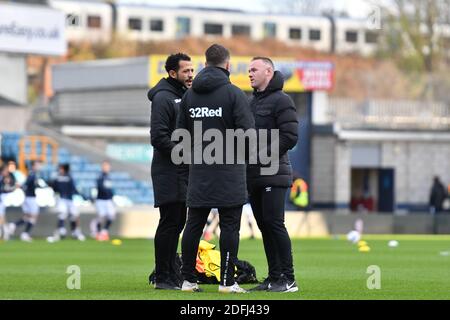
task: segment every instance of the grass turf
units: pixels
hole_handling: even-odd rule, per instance
[[[202,285],[206,292],[196,294],[170,291],[156,290],[147,284],[148,273],[153,269],[153,242],[149,240],[124,240],[121,246],[113,246],[110,242],[101,243],[91,240],[84,242],[69,240],[51,244],[43,240],[36,240],[32,243],[25,243],[14,240],[0,243],[0,299],[187,299],[191,300],[224,299],[385,299],[450,299],[450,236],[368,236],[363,239],[368,241],[371,251],[367,253],[358,252],[357,246],[349,243],[342,237],[335,239],[307,239],[293,240],[294,263],[297,281],[301,290],[296,293],[281,294],[253,292],[245,295],[229,295],[217,293],[217,285]],[[241,240],[239,258],[251,262],[256,268],[258,278],[262,279],[268,273],[261,240]],[[67,290],[66,283],[69,276],[66,272],[69,265],[78,265],[81,269],[81,290]],[[366,270],[371,265],[378,265],[381,270],[381,290],[369,290],[366,285],[369,275]],[[387,241],[394,238],[399,240],[400,245],[396,248],[388,248]],[[248,289],[254,285],[242,285]]]

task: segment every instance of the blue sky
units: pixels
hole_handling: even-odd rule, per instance
[[[240,9],[247,11],[260,12],[267,12],[267,8],[264,4],[268,2],[264,0],[167,0],[163,1],[159,0],[118,0],[122,3],[141,3],[156,5],[178,6],[181,5],[215,7],[225,8]],[[366,17],[370,9],[370,3],[366,0],[321,0],[321,5],[325,8],[332,8],[340,11],[344,10],[348,12],[351,17]]]

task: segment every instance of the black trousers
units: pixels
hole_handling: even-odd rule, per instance
[[[279,278],[282,274],[290,281],[294,280],[294,276],[292,252],[291,241],[285,226],[285,199],[287,188],[279,187],[263,187],[250,190],[249,195],[250,202],[256,222],[262,234],[264,248],[268,264],[269,273],[269,277],[275,280]]]
[[[219,214],[220,239],[221,267],[221,276],[220,285],[230,286],[235,283],[234,276],[235,262],[237,258],[239,243],[239,233],[242,210],[242,206],[231,208],[218,208]],[[196,260],[198,250],[198,246],[211,208],[189,208],[188,217],[185,230],[182,239],[182,274],[184,279],[194,283],[198,280],[195,272]]]
[[[180,234],[184,227],[186,220],[186,212],[187,210],[185,204],[180,202],[160,206],[160,220],[156,232],[154,241],[155,251],[155,282],[163,282],[174,276],[175,266],[175,262]]]

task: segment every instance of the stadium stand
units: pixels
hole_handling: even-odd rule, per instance
[[[76,183],[77,188],[83,197],[90,198],[95,193],[96,185],[96,180],[101,170],[100,163],[93,162],[83,155],[74,154],[63,147],[57,147],[57,161],[52,161],[53,149],[48,147],[44,158],[48,159],[43,166],[42,175],[45,180],[49,180],[56,171],[58,163],[66,163],[70,164],[72,175]],[[127,198],[134,204],[153,204],[153,191],[150,183],[145,181],[141,181],[131,177],[129,173],[124,171],[114,171],[111,174],[116,194]],[[20,158],[20,142],[27,135],[15,132],[3,132],[1,142],[1,157],[8,160],[12,159],[16,160]],[[30,155],[32,153],[41,154],[44,149],[42,142],[37,142],[34,150],[32,150],[33,146],[29,143],[25,143],[24,148],[25,155]],[[25,160],[31,157],[25,156]],[[26,160],[26,163],[30,161]]]

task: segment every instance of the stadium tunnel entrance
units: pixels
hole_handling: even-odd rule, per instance
[[[351,192],[350,209],[354,212],[393,212],[395,203],[394,201],[395,181],[395,169],[389,168],[358,168],[352,167],[351,172]]]

